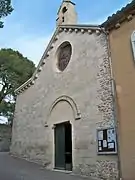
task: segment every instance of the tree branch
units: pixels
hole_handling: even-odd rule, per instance
[[[7,85],[6,82],[4,86],[3,86],[1,91],[0,92],[0,103],[1,103],[3,99],[4,99],[7,94],[6,95],[7,91],[5,94],[6,87],[7,89]]]

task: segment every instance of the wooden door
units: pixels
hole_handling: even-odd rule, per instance
[[[56,169],[60,169],[64,170],[65,168],[65,128],[64,124],[58,124],[57,126],[56,124],[55,132],[54,136],[55,134],[55,167]]]

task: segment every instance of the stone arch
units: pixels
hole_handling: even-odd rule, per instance
[[[58,97],[53,103],[50,109],[49,114],[50,115],[56,105],[61,101],[66,101],[71,107],[73,111],[75,121],[76,120],[82,119],[81,118],[81,114],[78,107],[77,106],[77,105],[74,100],[70,97],[65,95]]]

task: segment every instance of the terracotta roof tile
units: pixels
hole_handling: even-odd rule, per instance
[[[114,15],[113,13],[111,17],[110,15],[107,19],[101,26],[102,27],[108,28],[109,27],[115,23],[123,21],[123,20],[127,15],[128,14],[132,14],[133,10],[135,14],[135,0],[132,0],[132,2],[127,4],[125,7],[121,8],[121,10],[118,10]]]

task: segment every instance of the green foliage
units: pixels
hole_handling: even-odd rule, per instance
[[[8,122],[11,124],[12,124],[14,112],[15,107],[15,103],[8,102],[4,101],[3,100],[0,104],[0,113],[1,111],[0,115],[8,118]]]
[[[0,0],[0,19],[1,19],[9,15],[9,13],[10,15],[13,10],[12,6],[11,5],[11,0]],[[3,23],[4,22],[0,21],[0,28],[3,28]]]
[[[0,110],[2,111],[1,115],[4,116],[6,116],[6,118],[9,114],[9,112],[13,112],[15,105],[15,103],[5,102],[7,101],[2,101],[0,105]]]
[[[23,56],[22,54],[17,51],[13,51],[12,49],[1,49],[0,52],[0,83],[2,87],[2,89],[0,92],[0,102],[9,94],[14,96],[14,90],[17,88],[29,79],[32,75],[35,69],[35,66],[33,62],[24,57]]]
[[[5,100],[9,95],[15,98],[14,90],[17,88],[29,79],[32,75],[35,70],[35,66],[33,62],[29,60],[20,53],[11,49],[1,49],[0,52],[0,93],[0,114],[5,116],[7,117],[11,113],[14,111],[14,104],[9,102],[8,104]]]

